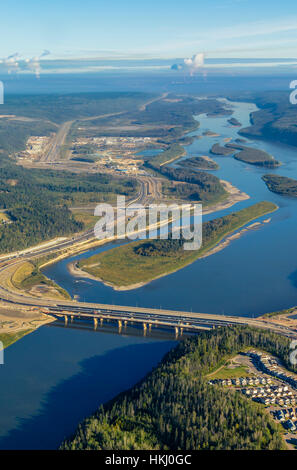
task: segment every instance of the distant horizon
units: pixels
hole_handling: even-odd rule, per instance
[[[110,72],[119,73],[129,72],[134,73],[142,72],[145,73],[164,73],[171,74],[172,77],[181,75],[190,76],[202,76],[222,74],[238,74],[251,73],[267,75],[269,72],[281,75],[286,73],[295,75],[297,68],[297,58],[271,58],[267,57],[263,58],[229,57],[224,58],[206,57],[201,54],[188,59],[179,58],[139,57],[66,57],[56,58],[47,56],[28,61],[20,58],[0,62],[0,76],[35,75],[38,79],[41,75],[50,74],[65,74],[90,73],[97,74]]]

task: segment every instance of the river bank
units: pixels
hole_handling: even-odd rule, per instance
[[[231,242],[228,248],[177,271],[133,290],[127,291],[116,291],[110,287],[91,278],[80,281],[78,276],[72,276],[69,272],[67,264],[107,250],[118,244],[92,246],[89,250],[78,251],[42,268],[44,274],[54,280],[76,298],[87,299],[91,302],[103,302],[109,304],[151,306],[182,310],[186,309],[214,313],[226,312],[245,316],[258,315],[277,310],[285,309],[297,304],[296,289],[297,281],[296,266],[297,248],[295,238],[295,230],[297,221],[296,201],[270,192],[261,177],[267,172],[264,168],[249,165],[229,157],[212,157],[210,150],[214,143],[222,144],[227,140],[236,142],[239,137],[238,130],[227,123],[226,116],[210,117],[203,115],[197,117],[200,123],[199,135],[210,129],[220,136],[214,138],[204,136],[187,147],[187,156],[208,155],[216,161],[220,167],[214,174],[221,180],[231,182],[240,191],[250,196],[249,199],[239,201],[240,208],[245,207],[250,203],[266,200],[275,202],[279,207],[271,222],[258,230],[249,230],[249,236],[243,236],[235,243]],[[253,142],[246,140],[245,144],[264,150],[283,162],[282,166],[274,169],[274,174],[287,175],[297,179],[297,164],[295,150],[290,147],[258,140]],[[258,108],[250,103],[227,102],[232,108],[233,114],[246,128],[249,124],[249,115]],[[205,208],[205,220],[212,219],[211,208]],[[230,208],[222,209],[220,216],[230,212]],[[223,201],[222,208],[227,204]]]
[[[14,307],[0,303],[0,340],[5,348],[16,342],[24,336],[47,324],[51,323],[55,319],[47,315],[28,309],[17,309]]]
[[[140,282],[126,286],[116,286],[110,282],[105,281],[79,268],[78,262],[72,261],[66,266],[70,274],[75,277],[94,280],[95,281],[100,282],[107,286],[112,288],[117,291],[125,291],[137,289],[146,285],[159,278],[167,275],[168,273],[163,274],[157,277],[150,281],[146,282]],[[259,228],[264,224],[269,223],[271,219],[267,219],[261,223],[262,222],[257,222],[245,228],[234,234],[229,236],[215,247],[200,257],[202,259],[210,256],[217,253],[227,247],[232,241],[237,239],[247,232]]]
[[[173,240],[148,240],[138,241],[117,247],[100,254],[92,256],[81,261],[79,265],[74,263],[69,268],[74,275],[79,275],[81,269],[106,285],[116,290],[130,290],[139,288],[155,280],[184,268],[195,261],[206,255],[212,250],[212,254],[222,249],[230,243],[234,236],[218,248],[218,244],[232,233],[254,220],[277,209],[276,205],[264,201],[221,218],[215,219],[211,222],[204,222],[202,229],[203,235],[202,246],[197,250],[185,250],[178,245],[170,252]],[[146,249],[147,245],[151,245],[147,254],[139,254],[137,250]],[[254,229],[259,224],[251,224]],[[239,236],[247,230],[246,228]]]

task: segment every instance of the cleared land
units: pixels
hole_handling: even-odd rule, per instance
[[[168,149],[157,155],[151,158],[146,162],[147,166],[152,167],[152,168],[157,170],[164,165],[165,165],[174,161],[185,155],[185,149],[179,144],[176,143],[171,145]]]
[[[21,308],[18,310],[14,307],[5,305],[0,302],[0,341],[2,341],[4,349],[20,339],[24,336],[30,333],[40,326],[52,321],[53,319],[47,315],[41,314],[39,311],[28,308],[25,309]]]
[[[54,282],[46,277],[41,273],[37,264],[33,264],[32,262],[26,261],[18,267],[12,276],[11,281],[14,287],[18,289],[23,290],[37,296],[45,295],[49,297],[64,299],[71,299],[68,293]]]
[[[75,220],[76,220],[79,222],[83,223],[85,229],[89,229],[94,227],[97,220],[99,220],[100,217],[95,216],[90,213],[85,212],[78,210],[73,209],[72,212],[74,216]]]
[[[24,336],[30,333],[33,330],[21,330],[23,331],[19,331],[12,333],[1,333],[0,331],[0,340],[3,344],[3,347],[6,348],[14,343],[20,339]]]
[[[229,379],[235,378],[246,377],[250,375],[247,367],[243,366],[243,365],[235,367],[230,367],[230,365],[227,365],[217,370],[219,371],[212,375],[211,376],[212,379],[222,379],[231,378]]]
[[[204,255],[221,241],[224,237],[245,225],[249,222],[277,209],[275,204],[264,201],[232,214],[210,221],[203,224],[203,240],[202,247],[198,250],[184,250],[181,240],[144,240],[135,242],[119,247],[114,248],[106,252],[98,254],[78,262],[78,267],[98,279],[118,289],[127,289],[136,288],[157,278],[178,270],[191,263]]]

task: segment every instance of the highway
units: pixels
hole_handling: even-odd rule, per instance
[[[62,146],[64,145],[69,131],[74,121],[68,121],[64,123],[63,123],[59,129],[59,130],[55,136],[54,136],[49,149],[43,156],[40,161],[42,162],[46,161],[47,162],[54,162],[59,159]]]
[[[297,336],[296,329],[283,324],[278,324],[268,319],[221,315],[140,307],[109,305],[94,303],[78,302],[74,300],[68,301],[60,301],[43,298],[33,297],[29,293],[17,290],[11,284],[10,279],[13,271],[19,265],[25,261],[49,254],[56,254],[68,248],[80,248],[83,242],[95,241],[93,228],[65,240],[59,240],[51,246],[44,245],[25,252],[18,252],[0,257],[0,300],[4,303],[13,304],[19,307],[28,308],[36,307],[49,314],[67,317],[85,317],[95,319],[107,318],[119,321],[131,321],[146,324],[156,324],[171,327],[177,327],[194,331],[227,325],[247,325],[272,330],[280,334],[296,338]],[[138,195],[133,201],[129,201],[129,204],[138,203],[146,206],[153,202],[162,200],[161,184],[160,179],[150,175],[138,175],[136,179],[139,183],[140,187]],[[63,124],[54,138],[49,151],[44,157],[46,162],[56,162],[59,156],[61,148],[65,142],[69,131],[74,121],[68,121]],[[139,108],[144,111],[147,105],[157,100],[153,99]],[[156,99],[161,99],[166,95],[162,95]],[[85,119],[94,119],[94,117]]]
[[[60,127],[57,133],[53,137],[51,142],[49,148],[41,158],[39,163],[54,163],[60,160],[60,155],[62,147],[65,144],[67,136],[75,120],[71,120],[63,123]],[[110,117],[117,116],[125,114],[128,111],[126,110],[118,112],[110,113],[87,117],[78,118],[77,121],[88,121],[102,119]],[[144,103],[138,106],[139,111],[145,111],[148,106],[153,103],[163,99],[169,94],[164,92],[163,94]]]
[[[92,228],[84,232],[65,240],[59,240],[56,244],[33,249],[23,254],[19,253],[9,254],[0,260],[0,300],[4,303],[13,304],[19,307],[28,308],[39,307],[43,312],[47,311],[49,315],[76,316],[100,319],[104,317],[118,321],[132,321],[147,324],[156,324],[175,328],[177,327],[193,331],[226,325],[247,325],[260,328],[268,329],[289,337],[297,338],[296,328],[274,322],[267,318],[254,318],[224,315],[150,308],[112,305],[71,301],[60,301],[34,297],[28,293],[14,289],[10,282],[11,275],[17,266],[26,261],[45,255],[54,253],[58,255],[60,251],[66,248],[72,248],[82,243],[95,240]],[[151,192],[153,187],[150,178],[141,180],[140,190],[136,198],[129,204],[138,203],[146,204],[152,196]]]
[[[5,303],[13,304],[19,307],[25,307],[30,308],[39,307],[42,312],[52,315],[99,319],[104,318],[119,321],[131,321],[146,324],[155,324],[160,326],[173,327],[177,327],[193,331],[227,325],[247,325],[259,328],[268,329],[289,337],[297,338],[296,330],[287,326],[274,323],[268,319],[262,318],[254,318],[193,312],[128,306],[111,305],[95,303],[79,302],[72,300],[67,301],[51,300],[44,298],[38,298],[32,297],[26,293],[18,292],[0,284],[0,299]],[[12,264],[0,267],[0,275]],[[18,259],[14,264],[21,263]]]

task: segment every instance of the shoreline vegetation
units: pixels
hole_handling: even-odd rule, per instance
[[[196,335],[183,340],[174,348],[166,354],[158,366],[133,387],[101,406],[80,424],[73,436],[63,442],[59,448],[63,450],[148,450],[175,450],[180,449],[193,450],[278,449],[287,449],[283,434],[279,425],[274,422],[263,406],[249,400],[237,393],[230,393],[229,389],[208,383],[208,375],[225,364],[227,359],[253,348],[260,349],[279,357],[289,370],[293,367],[289,364],[290,339],[268,331],[247,327],[237,327],[229,326]]]
[[[182,245],[175,245],[176,240],[143,240],[130,243],[92,256],[79,261],[76,267],[116,290],[125,290],[138,288],[156,279],[177,271],[206,255],[228,236],[250,222],[276,210],[277,206],[273,203],[264,201],[226,216],[203,223],[203,241],[202,246],[199,250],[191,251],[184,250]],[[76,273],[72,266],[72,273]]]
[[[162,185],[162,191],[165,196],[172,197],[176,200],[184,200],[192,202],[199,202],[207,206],[215,203],[220,202],[228,197],[228,195],[221,180],[216,176],[205,171],[195,170],[186,166],[182,167],[174,168],[166,166],[159,170],[166,179],[164,181]]]
[[[69,249],[63,250],[59,253],[54,253],[50,255],[43,257],[37,260],[40,270],[48,265],[53,264],[62,260],[63,259],[68,258],[76,254],[80,254],[98,246],[111,242],[115,240],[115,238],[111,238],[107,240],[98,240],[94,239],[86,242],[80,242]],[[241,191],[230,183],[224,180],[220,180],[224,187],[226,192],[228,193],[228,197],[222,201],[209,205],[204,211],[204,215],[219,211],[224,210],[231,207],[239,202],[249,199],[250,196],[245,193]],[[72,272],[73,275],[77,275],[77,269],[76,273]],[[81,272],[81,276],[85,277],[85,272],[83,276]]]
[[[26,295],[30,295],[30,288],[33,289],[33,294],[39,296],[41,287],[43,297],[57,298],[59,299],[63,298],[70,299],[70,295],[56,283],[45,276],[42,272],[42,268],[60,261],[64,259],[87,251],[115,240],[115,237],[107,240],[102,240],[92,239],[87,241],[79,242],[69,248],[60,250],[58,252],[43,256],[29,262],[35,267],[34,271],[31,266],[21,269],[15,278],[11,279],[23,264],[28,263],[25,261],[20,265],[11,268],[10,273],[10,279],[7,280],[9,289],[20,290]],[[204,213],[207,214],[228,208],[239,202],[250,198],[247,194],[242,192],[237,188],[233,186],[229,182],[221,180],[228,195],[227,199],[221,202],[208,206]],[[75,268],[71,262],[70,271],[72,275],[78,275],[78,268]],[[92,216],[88,216],[88,224],[94,223],[98,219]],[[92,277],[83,271],[79,271],[79,277]],[[32,276],[32,271],[36,272]],[[44,281],[40,285],[40,280]]]
[[[295,306],[290,308],[281,310],[279,311],[269,312],[262,315],[258,318],[271,318],[281,316],[288,316],[297,313],[297,307]]]
[[[37,297],[41,297],[45,295],[50,298],[71,300],[71,298],[67,291],[41,273],[39,266],[38,259],[37,261],[26,261],[19,266],[14,272],[11,277],[12,284],[16,289],[24,291],[32,295]]]
[[[8,332],[2,333],[0,329],[0,340],[3,344],[3,349],[7,348],[28,334],[35,330],[29,329],[23,329],[25,330],[21,330],[14,332]]]
[[[146,166],[158,171],[161,167],[168,164],[173,162],[181,157],[186,155],[186,152],[183,146],[178,143],[173,143],[173,144],[169,146],[169,148],[158,154],[146,160]]]

